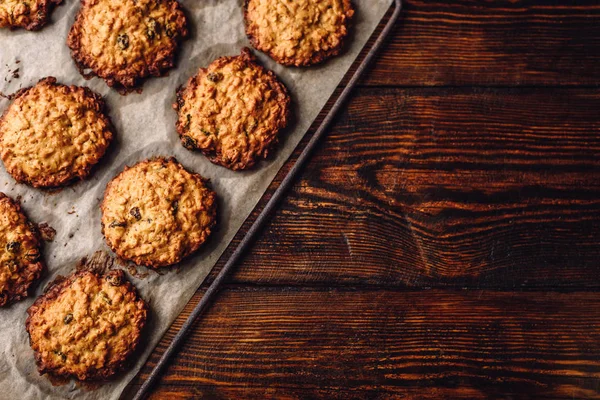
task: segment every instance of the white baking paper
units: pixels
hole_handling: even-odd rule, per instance
[[[91,178],[55,193],[49,193],[16,183],[0,165],[0,190],[12,197],[22,196],[22,205],[32,221],[38,223],[46,222],[58,231],[53,241],[45,245],[44,254],[48,270],[32,297],[0,311],[0,399],[117,399],[145,361],[157,343],[200,285],[329,98],[390,6],[393,0],[354,0],[357,11],[347,48],[343,55],[315,68],[285,68],[258,52],[260,60],[277,74],[291,92],[294,106],[293,125],[283,133],[279,146],[269,160],[260,163],[250,172],[234,172],[212,164],[199,153],[193,153],[183,148],[175,129],[176,114],[172,108],[176,89],[198,70],[220,56],[239,54],[242,47],[249,45],[244,30],[240,0],[182,0],[189,19],[191,37],[182,46],[177,67],[166,77],[149,79],[143,86],[143,92],[122,96],[99,79],[84,80],[75,67],[66,44],[67,33],[79,8],[79,1],[66,0],[53,12],[51,24],[39,32],[0,30],[0,91],[6,94],[34,84],[42,77],[53,76],[61,83],[88,86],[105,97],[116,132],[116,141]],[[37,372],[25,329],[26,310],[47,284],[57,276],[71,273],[80,259],[99,250],[110,251],[105,244],[101,232],[99,207],[107,182],[125,167],[147,158],[160,155],[176,157],[185,167],[210,179],[212,187],[218,195],[219,226],[206,245],[177,269],[161,271],[162,275],[151,271],[146,278],[131,278],[152,310],[142,354],[132,369],[117,379],[94,390],[85,389],[72,382],[63,386],[55,386]],[[9,100],[0,99],[0,113],[8,106]]]

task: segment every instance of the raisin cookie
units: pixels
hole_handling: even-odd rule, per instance
[[[54,7],[62,3],[62,0],[0,0],[0,28],[7,27],[12,29],[21,28],[32,31],[40,29],[48,23],[51,13]]]
[[[29,334],[31,347],[34,351],[39,373],[57,377],[74,378],[82,381],[106,379],[123,370],[140,341],[148,312],[147,304],[139,297],[136,290],[125,278],[123,271],[113,270],[104,275],[87,270],[83,270],[53,283],[43,295],[39,297],[27,311],[26,329]]]
[[[255,48],[267,54],[277,62],[287,66],[307,66],[320,63],[327,59],[340,53],[349,30],[349,24],[354,14],[354,8],[349,0],[245,0],[244,11],[247,35]]]
[[[31,286],[40,276],[44,268],[40,253],[41,241],[37,231],[23,213],[19,203],[0,192],[0,307],[11,304],[27,296]]]
[[[0,119],[0,155],[8,172],[19,182],[42,188],[52,188],[65,185],[74,180],[86,178],[105,153],[113,137],[112,125],[105,111],[105,105],[101,97],[87,88],[58,84],[53,77],[43,79],[33,87],[23,89],[16,94],[15,99]]]
[[[234,170],[242,170],[252,167],[258,159],[265,158],[277,142],[280,131],[287,126],[290,114],[290,97],[285,87],[277,78],[273,72],[262,67],[248,49],[243,49],[240,56],[218,58],[206,68],[201,68],[195,76],[190,79],[185,87],[178,90],[177,101],[173,106],[178,112],[177,130],[184,146],[191,150],[198,150],[205,154],[212,162]]]
[[[137,264],[155,268],[167,266],[177,263],[200,248],[210,234],[216,219],[216,194],[206,186],[206,182],[200,175],[189,172],[173,158],[168,159],[158,158],[141,162],[130,168],[127,168],[108,184],[101,207],[102,215],[102,230],[108,244],[119,257]]]
[[[188,34],[186,18],[177,0],[81,0],[81,8],[69,33],[67,43],[72,51],[72,56],[82,72],[87,69],[105,80],[109,86],[114,86],[124,92],[134,89],[145,78],[152,76],[160,76],[174,66],[175,54],[181,42]]]

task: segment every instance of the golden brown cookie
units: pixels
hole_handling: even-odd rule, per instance
[[[206,186],[205,181],[200,175],[189,172],[173,158],[168,159],[158,158],[141,162],[130,168],[126,169],[108,184],[101,207],[102,213],[102,230],[108,244],[119,257],[137,264],[155,268],[174,264],[196,251],[206,241],[215,223],[216,215],[216,194]]]
[[[208,68],[201,68],[197,74],[189,80],[185,88],[180,88],[177,93],[177,103],[172,106],[178,111],[177,129],[184,146],[191,150],[201,150],[212,162],[234,170],[242,170],[252,167],[258,159],[265,158],[270,150],[277,142],[279,133],[288,123],[290,111],[290,97],[285,87],[277,78],[274,73],[260,66],[248,49],[243,49],[240,56],[219,58],[210,64]]]
[[[4,194],[0,192],[0,307],[10,304],[27,296],[30,287],[40,276],[44,268],[40,254],[41,243],[37,231],[24,215],[18,202],[14,201]]]
[[[58,377],[75,378],[83,381],[105,379],[122,370],[138,345],[147,318],[148,308],[135,289],[125,278],[123,271],[113,270],[103,276],[91,271],[84,270],[54,282],[44,294],[38,298],[28,310],[26,328],[40,374],[48,374]]]
[[[278,1],[266,0],[245,0],[244,11],[247,35],[255,48],[266,53],[280,64],[290,66],[306,66],[316,64],[340,53],[345,39],[348,34],[349,24],[354,14],[354,10],[350,0],[282,0]]]
[[[0,0],[0,28],[7,27],[12,29],[17,28],[23,28],[27,30],[39,30],[49,21],[49,17],[54,7],[62,3],[62,0]]]
[[[84,179],[105,153],[113,136],[113,128],[105,112],[105,106],[101,97],[87,88],[57,84],[55,78],[50,77],[41,80],[35,86],[19,91],[12,103],[0,119],[0,155],[8,172],[19,182],[45,188],[62,186],[77,178]]]
[[[177,0],[81,0],[81,8],[69,33],[67,42],[72,51],[72,56],[81,70],[89,69],[96,75],[104,79],[108,85],[127,90],[134,88],[146,77],[163,75],[165,71],[173,67],[175,54],[180,42],[188,35],[185,16]]]

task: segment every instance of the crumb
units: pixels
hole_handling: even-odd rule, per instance
[[[148,272],[143,272],[145,273],[140,272],[135,266],[130,264],[127,267],[128,272],[134,277],[139,278],[137,279],[142,279],[146,278],[149,274]]]
[[[38,229],[40,233],[43,240],[47,242],[50,242],[54,240],[57,231],[46,223],[43,223],[38,225]]]
[[[13,70],[9,65],[10,64],[4,64],[7,69],[7,73],[4,77],[4,82],[6,82],[9,84],[15,79],[21,78],[20,77],[20,73],[19,75],[20,68],[18,67]],[[0,96],[8,99],[12,99],[12,95],[7,95],[0,93]],[[15,64],[19,64],[21,60],[15,60]]]

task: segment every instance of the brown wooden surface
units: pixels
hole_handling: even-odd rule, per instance
[[[598,25],[600,18],[600,3],[595,0],[576,0],[564,1],[548,0],[536,1],[508,0],[503,1],[459,0],[445,1],[423,0],[405,0],[403,16],[387,49],[379,59],[366,82],[371,85],[414,86],[483,85],[491,86],[570,85],[598,85],[600,81],[600,32]]]
[[[595,1],[453,1],[406,1],[403,16],[387,46],[288,195],[205,316],[200,319],[153,391],[152,399],[305,398],[600,398],[600,90],[600,4]],[[203,292],[202,288],[162,341],[130,389],[137,390]],[[234,244],[249,226],[248,220]]]

